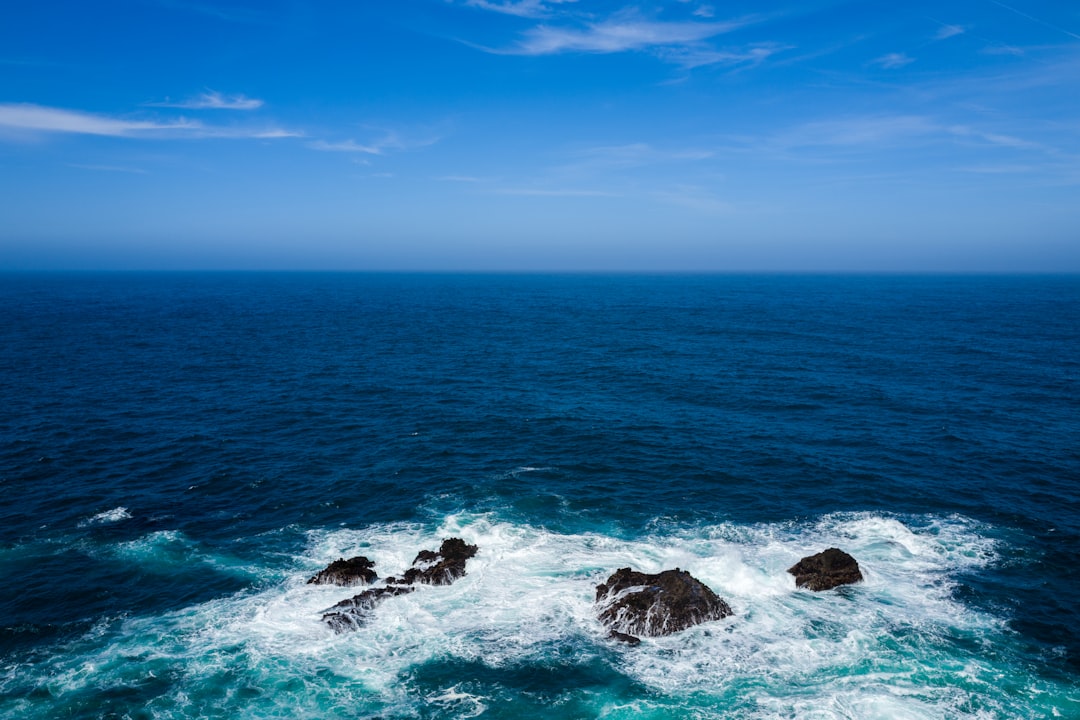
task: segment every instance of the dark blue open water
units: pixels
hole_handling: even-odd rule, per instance
[[[338,274],[0,275],[0,715],[7,718],[1013,718],[1080,717],[1080,277],[550,276],[437,276]],[[736,616],[634,647],[612,644],[592,613],[593,588],[611,572],[628,564],[642,571],[687,568],[730,602]],[[367,554],[384,577],[405,568],[416,553],[453,534],[481,546],[464,579],[386,602],[360,631],[337,636],[319,621],[321,611],[355,591],[304,584],[312,573],[339,556]],[[785,569],[803,556],[833,545],[855,554],[867,579],[860,585],[820,594],[797,590]]]

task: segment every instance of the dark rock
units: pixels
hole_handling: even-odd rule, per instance
[[[405,572],[400,582],[406,584],[420,583],[434,585],[448,585],[466,574],[466,561],[475,556],[478,551],[477,546],[466,544],[461,538],[452,538],[444,540],[438,552],[421,550],[413,561],[413,566]]]
[[[721,619],[734,613],[731,608],[709,588],[686,572],[679,569],[665,571],[652,575],[634,571],[629,568],[621,568],[597,588],[596,602],[599,607],[598,618],[608,629],[621,635],[661,636],[670,634],[704,622]]]
[[[474,545],[468,545],[458,537],[444,540],[438,551],[421,550],[413,561],[413,566],[407,570],[401,578],[388,577],[384,586],[367,590],[332,607],[321,619],[336,631],[341,632],[357,628],[367,622],[373,609],[388,598],[413,592],[415,583],[435,585],[448,585],[466,574],[466,561],[476,555],[478,548]],[[309,583],[357,584],[341,582],[335,578],[363,577],[363,582],[372,582],[377,574],[370,568],[374,565],[362,556],[347,561],[339,560],[311,579]]]
[[[308,580],[308,584],[328,584],[346,586],[365,584],[370,584],[376,580],[378,576],[374,569],[374,563],[364,556],[358,556],[347,560],[341,559],[333,562],[326,568]]]
[[[351,598],[338,603],[322,616],[322,620],[337,632],[356,629],[368,620],[372,611],[387,598],[407,594],[413,592],[415,588],[394,585],[369,589]]]
[[[855,583],[864,580],[855,558],[836,548],[830,548],[820,553],[804,558],[787,570],[794,575],[797,587],[804,587],[814,591],[821,591],[831,589],[840,585]]]
[[[609,632],[609,638],[615,640],[626,643],[632,646],[640,645],[641,641],[640,638],[613,630]]]

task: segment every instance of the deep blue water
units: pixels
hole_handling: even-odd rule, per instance
[[[459,717],[942,718],[1080,717],[1080,277],[367,275],[363,274],[0,274],[0,716],[14,718],[455,718]],[[590,606],[596,584],[627,564],[649,573],[676,566],[692,571],[732,605],[736,616],[631,648],[607,640]],[[321,611],[355,591],[305,585],[307,577],[336,557],[365,554],[388,576],[453,534],[481,546],[465,579],[385,603],[365,629],[337,636],[319,622]],[[785,569],[806,554],[839,545],[859,558],[866,582],[822,595],[796,589]]]

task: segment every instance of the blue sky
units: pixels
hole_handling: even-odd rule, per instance
[[[1080,3],[965,0],[950,3],[794,2],[527,0],[361,0],[324,2],[213,0],[39,0],[6,5],[0,25],[0,268],[735,271],[1080,271]]]

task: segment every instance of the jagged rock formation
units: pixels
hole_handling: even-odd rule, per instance
[[[330,612],[325,613],[321,619],[337,632],[355,629],[366,622],[372,610],[388,598],[413,592],[415,588],[406,586],[386,586],[367,590],[351,598],[338,603],[332,607]]]
[[[459,538],[451,538],[443,541],[438,551],[421,550],[413,561],[413,566],[405,572],[401,579],[388,578],[387,582],[410,585],[416,583],[435,585],[448,585],[466,574],[466,561],[476,555],[478,547],[474,545],[469,545]]]
[[[378,576],[374,569],[374,562],[363,556],[357,556],[347,560],[340,559],[333,562],[324,569],[308,580],[308,584],[328,584],[344,586],[349,586],[374,583]]]
[[[709,588],[687,572],[679,569],[664,571],[658,574],[645,574],[623,567],[597,587],[596,598],[599,619],[611,632],[612,638],[633,644],[640,642],[636,635],[655,636],[667,635],[707,621],[717,620],[733,614],[731,608]]]
[[[416,583],[432,585],[448,585],[466,574],[466,561],[476,555],[479,547],[466,544],[461,538],[450,538],[443,541],[438,551],[420,550],[412,565],[401,578],[388,577],[384,586],[370,589],[337,604],[322,616],[322,620],[337,632],[354,629],[364,624],[374,609],[388,598],[414,592]],[[338,577],[331,572],[340,563],[346,564],[361,560],[369,564],[363,569],[361,563],[355,563],[353,567],[370,571],[372,581],[376,577],[369,561],[361,557],[347,561],[339,560],[311,579],[309,583],[319,582],[320,576]]]
[[[805,558],[787,570],[795,577],[797,587],[803,587],[815,591],[821,591],[831,589],[840,585],[855,583],[864,580],[855,558],[845,552],[836,548],[830,548],[822,552]]]

